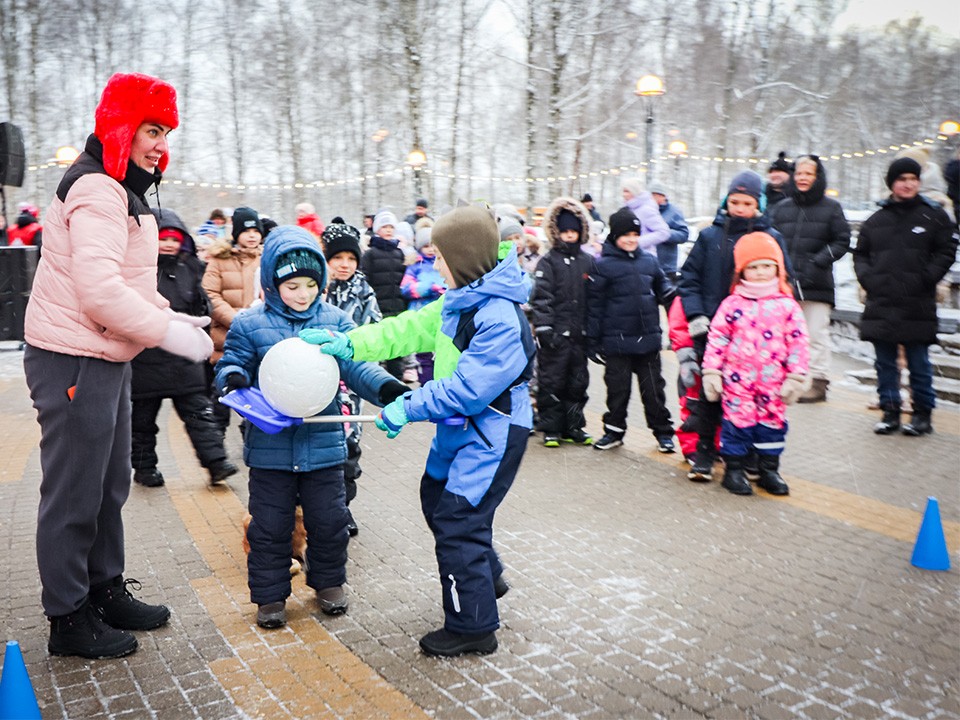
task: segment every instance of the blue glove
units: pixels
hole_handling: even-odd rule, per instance
[[[416,285],[416,292],[420,298],[424,298],[428,297],[431,293],[432,289],[431,283],[425,280],[421,280]]]
[[[387,439],[394,439],[400,432],[403,426],[409,422],[404,407],[404,398],[400,397],[395,400],[383,408],[376,418],[375,423],[377,428],[387,433]]]
[[[326,329],[306,329],[299,332],[299,337],[309,343],[319,345],[322,353],[346,360],[351,360],[355,352],[351,341],[347,335],[343,333]]]

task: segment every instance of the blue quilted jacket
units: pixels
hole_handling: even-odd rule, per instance
[[[282,226],[270,231],[261,260],[261,282],[265,298],[264,303],[241,312],[235,317],[226,338],[223,356],[215,367],[217,386],[222,389],[229,374],[239,372],[258,387],[258,368],[267,351],[277,342],[296,336],[300,330],[308,328],[326,328],[346,333],[356,325],[342,310],[322,301],[320,295],[305,312],[294,311],[283,303],[273,282],[277,256],[295,249],[307,249],[315,253],[324,269],[321,287],[326,284],[326,267],[318,244],[309,232],[294,226]],[[304,472],[340,465],[346,460],[346,445],[343,424],[302,424],[271,435],[248,424],[244,441],[244,461],[249,467]],[[351,389],[364,399],[379,405],[379,389],[393,378],[377,364],[338,360],[341,377]],[[336,398],[320,413],[326,415],[341,414]]]

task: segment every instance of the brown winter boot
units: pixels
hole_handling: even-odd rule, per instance
[[[802,403],[814,403],[825,402],[827,398],[827,389],[829,385],[829,380],[824,378],[814,378],[810,388],[804,393],[800,397],[797,402]]]

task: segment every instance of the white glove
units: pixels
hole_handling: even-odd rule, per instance
[[[701,315],[702,316],[697,316],[688,322],[688,332],[692,338],[698,337],[708,333],[710,325],[710,320],[708,317]]]
[[[193,362],[202,362],[210,357],[214,349],[213,342],[209,335],[193,323],[182,321],[177,316],[170,320],[166,334],[159,347],[168,352],[185,358]],[[201,318],[191,318],[196,321]]]
[[[209,325],[211,321],[211,318],[207,316],[193,316],[173,311],[169,306],[165,311],[172,320],[177,320],[188,323],[195,327],[205,327]]]
[[[780,390],[780,394],[785,404],[790,405],[797,401],[806,389],[806,384],[804,376],[791,375],[787,376]]]
[[[715,402],[720,399],[722,392],[722,376],[715,373],[705,373],[702,378],[702,384],[704,395],[708,401]]]

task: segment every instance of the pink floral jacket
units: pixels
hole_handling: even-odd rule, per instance
[[[808,371],[809,355],[807,327],[800,306],[793,298],[779,292],[760,298],[749,298],[739,293],[737,288],[720,305],[711,323],[703,363],[703,373],[721,372],[723,380],[722,402],[724,417],[738,427],[744,428],[759,424],[780,429],[786,422],[786,407],[779,393],[787,375],[805,376]]]

